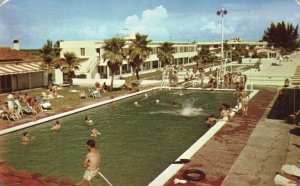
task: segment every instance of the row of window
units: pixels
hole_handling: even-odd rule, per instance
[[[196,51],[196,46],[191,47],[174,47],[175,49],[175,53],[194,52]],[[85,56],[86,55],[85,52],[85,48],[80,48],[80,54],[81,56]],[[98,59],[99,61],[100,59],[100,48],[96,48],[96,52]],[[158,50],[157,46],[155,49],[153,46],[152,51],[150,54],[157,54]],[[219,48],[221,46],[219,45],[214,45],[211,47],[215,48]],[[263,45],[259,45],[258,47],[263,47]],[[206,47],[211,48],[210,46],[206,46]],[[232,47],[235,47],[235,45],[232,45]],[[205,47],[204,45],[203,47]],[[126,50],[125,48],[124,50]]]
[[[196,51],[196,47],[175,47],[175,53],[191,52],[192,52]],[[85,48],[80,48],[80,56],[84,56],[86,55],[85,50]],[[150,54],[157,54],[158,50],[158,48],[152,48],[152,50]],[[96,48],[96,53],[99,60],[100,58],[100,48]],[[126,50],[125,48],[124,50]]]

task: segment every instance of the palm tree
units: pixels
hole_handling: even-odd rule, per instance
[[[191,60],[197,62],[197,69],[199,66],[199,61],[201,65],[202,57],[200,56],[200,52],[198,52],[198,54],[192,57]]]
[[[79,69],[80,64],[79,60],[76,56],[75,53],[71,52],[66,52],[63,54],[64,56],[65,57],[54,61],[54,64],[57,66],[59,66],[63,73],[66,73],[68,77],[68,83],[71,84],[72,84],[72,78],[74,74],[74,71]]]
[[[173,47],[173,43],[167,42],[162,43],[158,48],[158,51],[157,56],[163,65],[163,66],[166,65],[172,64],[174,60],[174,56],[173,55],[175,52],[175,48]]]
[[[208,47],[202,47],[199,53],[200,58],[201,56],[201,61],[203,65],[203,69],[204,68],[206,63],[208,63],[213,60],[213,58]]]
[[[111,71],[111,84],[110,89],[111,91],[113,87],[114,75],[119,69],[122,64],[123,61],[126,57],[123,47],[125,46],[125,40],[121,38],[116,37],[112,37],[114,38],[105,41],[105,45],[103,46],[104,50],[103,56],[102,54],[103,59],[108,61],[108,66]]]
[[[233,61],[238,61],[238,63],[242,63],[242,58],[245,57],[249,57],[249,52],[246,48],[245,46],[240,46],[238,45],[233,52],[232,56],[233,60],[232,58]]]
[[[61,49],[60,49],[59,45],[59,41],[58,41],[53,45],[51,40],[47,40],[47,41],[39,51],[40,52],[42,57],[44,61],[44,62],[41,66],[41,68],[46,70],[46,72],[48,75],[48,85],[51,81],[52,83],[53,69],[53,62],[59,58]]]
[[[262,40],[268,42],[270,46],[271,45],[277,48],[284,48],[288,53],[292,52],[298,48],[299,46],[299,39],[298,26],[299,25],[295,26],[291,23],[282,21],[283,22],[279,22],[276,24],[272,22],[268,28],[264,31],[264,34]]]
[[[141,66],[149,55],[152,50],[148,45],[151,41],[152,40],[147,40],[148,35],[140,35],[138,32],[135,36],[135,39],[133,39],[131,44],[129,45],[128,52],[128,59],[129,63],[132,67],[136,75],[137,80],[141,79],[140,78],[139,75],[139,71]]]

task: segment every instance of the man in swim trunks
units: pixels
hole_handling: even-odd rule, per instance
[[[91,181],[93,177],[97,175],[99,171],[100,159],[100,155],[99,151],[95,148],[95,141],[93,140],[88,140],[86,143],[89,151],[86,156],[85,159],[84,163],[85,173],[83,177],[84,180]]]

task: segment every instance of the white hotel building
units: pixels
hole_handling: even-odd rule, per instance
[[[79,70],[75,72],[77,76],[78,75],[84,74],[87,79],[97,81],[101,79],[110,79],[111,75],[110,70],[107,65],[107,62],[103,60],[102,55],[104,52],[103,48],[104,44],[104,40],[90,40],[86,41],[60,41],[61,58],[65,52],[74,52],[76,55],[82,62]],[[202,47],[208,47],[212,52],[214,51],[216,55],[220,55],[221,42],[172,42],[175,49],[174,59],[175,58],[174,64],[179,65],[183,64],[184,66],[195,65],[195,63],[190,59],[197,54]],[[157,56],[158,47],[164,42],[152,41],[149,45],[152,49],[151,55],[148,57],[141,68],[141,73],[153,72],[161,68],[161,64]],[[238,45],[242,45],[248,47],[252,46],[257,49],[262,48],[266,48],[268,42],[245,42],[238,40],[231,40],[226,43],[234,49]],[[128,76],[132,74],[132,69],[127,62],[128,61],[123,61],[122,67],[120,67],[120,71],[116,74],[116,78]],[[131,41],[127,41],[125,47],[129,45]],[[77,77],[74,82],[75,84]]]

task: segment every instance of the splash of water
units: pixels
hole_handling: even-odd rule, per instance
[[[179,116],[190,117],[202,115],[206,115],[203,109],[201,108],[195,108],[194,109],[193,104],[195,100],[188,100],[183,103],[181,108],[169,110],[162,110],[150,112],[150,114],[167,114]],[[170,108],[172,108],[171,105]]]
[[[204,113],[202,108],[194,108],[193,106],[194,100],[190,100],[188,101],[187,101],[183,103],[183,107],[177,111],[179,115],[184,116],[190,117],[191,116],[197,116],[205,114],[206,113]]]

